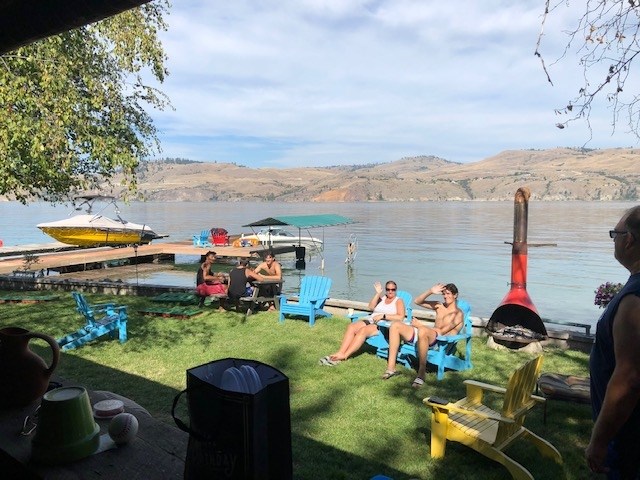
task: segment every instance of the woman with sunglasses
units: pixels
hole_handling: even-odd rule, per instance
[[[386,281],[384,293],[380,282],[375,282],[374,286],[375,292],[368,305],[368,308],[373,311],[370,315],[349,324],[345,333],[339,350],[333,354],[323,357],[320,361],[320,365],[333,366],[348,358],[360,349],[366,340],[368,338],[378,334],[378,329],[377,322],[381,320],[396,321],[402,321],[405,317],[405,307],[403,301],[396,295],[397,289],[397,284],[393,281]]]

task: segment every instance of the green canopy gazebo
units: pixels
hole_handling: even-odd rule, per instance
[[[298,228],[299,238],[303,229],[320,228],[351,224],[356,222],[348,217],[335,214],[314,214],[312,215],[288,215],[282,216],[268,217],[242,226],[251,228],[258,227],[272,227],[289,226]],[[304,268],[304,248],[300,247],[296,247],[296,268]],[[322,257],[321,268],[324,269],[324,259]]]

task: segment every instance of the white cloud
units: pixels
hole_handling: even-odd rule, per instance
[[[153,114],[160,129],[164,155],[266,166],[328,165],[390,161],[409,155],[435,155],[454,161],[476,161],[506,149],[581,146],[590,136],[583,124],[577,123],[562,131],[555,128],[554,108],[564,105],[579,86],[576,82],[577,63],[550,65],[567,42],[560,32],[572,14],[560,10],[548,19],[542,50],[554,77],[555,86],[550,86],[534,53],[544,5],[542,0],[516,2],[488,1],[428,2],[416,0],[307,0],[210,2],[203,0],[182,1],[174,3],[169,19],[170,29],[163,37],[171,74],[161,89],[169,95],[176,110]],[[594,111],[594,138],[589,148],[632,145],[635,139],[628,135],[611,136],[610,117],[605,111]]]

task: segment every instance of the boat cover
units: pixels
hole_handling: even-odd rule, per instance
[[[151,228],[147,226],[130,222],[122,222],[100,215],[95,215],[86,214],[82,215],[78,215],[65,219],[57,221],[41,223],[36,226],[39,228],[52,228],[56,227],[79,228],[112,229],[120,230],[124,228],[135,230],[140,230],[151,231]]]

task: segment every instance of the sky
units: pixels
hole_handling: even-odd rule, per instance
[[[535,53],[545,0],[457,0],[453,2],[418,0],[234,0],[225,2],[206,0],[174,0],[168,18],[169,30],[161,35],[170,75],[159,88],[169,96],[174,109],[150,112],[160,132],[161,157],[235,163],[252,167],[329,166],[391,162],[404,157],[431,155],[455,162],[475,162],[507,150],[571,147],[603,148],[636,146],[637,140],[620,121],[614,132],[611,113],[603,97],[590,114],[592,133],[581,119],[562,130],[554,125],[565,119],[554,112],[573,98],[581,85],[582,74],[577,55],[571,52],[556,63],[568,41],[565,31],[577,24],[577,10],[564,6],[552,12],[545,25],[541,49],[554,85],[550,84]]]

